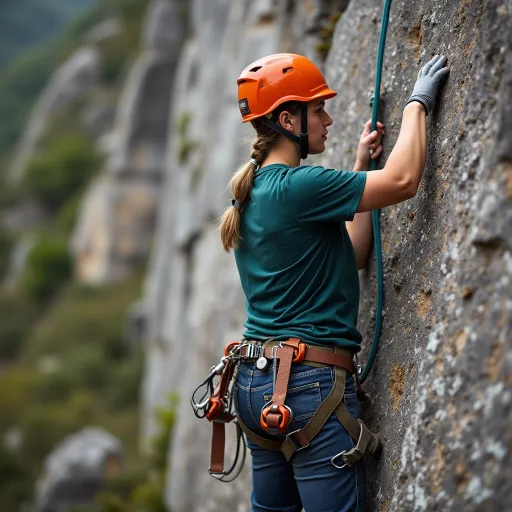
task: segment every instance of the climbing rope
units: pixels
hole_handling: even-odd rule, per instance
[[[373,210],[372,217],[376,262],[377,284],[376,311],[375,331],[368,361],[362,370],[360,378],[361,382],[365,381],[374,363],[379,344],[382,325],[383,283],[383,268],[379,216],[381,210]],[[375,88],[373,98],[371,102],[372,110],[372,116],[371,131],[376,130],[379,110],[381,80],[384,54],[390,8],[392,0],[386,0],[385,3],[382,16],[380,38],[377,58]],[[377,170],[377,158],[370,161],[370,170]]]

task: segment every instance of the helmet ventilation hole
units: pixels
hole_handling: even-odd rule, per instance
[[[292,67],[287,67],[282,69],[284,75],[285,74],[289,72],[294,70],[294,68]]]
[[[262,66],[258,66],[256,67],[255,67],[249,70],[251,72],[256,72],[261,69]]]

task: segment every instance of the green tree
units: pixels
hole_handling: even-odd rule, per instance
[[[72,268],[66,240],[50,237],[44,237],[32,248],[27,259],[26,268],[22,278],[22,282],[23,288],[30,297],[40,302],[50,298],[59,287],[70,277]]]
[[[100,165],[100,159],[89,140],[82,136],[76,135],[59,139],[42,155],[34,157],[27,165],[24,178],[26,189],[42,202],[50,211],[56,211],[87,184]]]

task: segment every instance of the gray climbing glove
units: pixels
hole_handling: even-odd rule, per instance
[[[435,104],[436,95],[439,85],[444,77],[449,74],[449,68],[444,67],[447,61],[446,56],[439,56],[437,55],[420,69],[412,94],[407,103],[407,104],[413,101],[418,101],[425,107],[426,116],[432,110]]]

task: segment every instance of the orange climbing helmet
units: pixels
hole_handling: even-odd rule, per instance
[[[329,88],[321,71],[307,58],[296,54],[282,53],[268,56],[255,61],[243,70],[237,81],[238,89],[238,101],[243,123],[258,119],[266,125],[299,144],[302,158],[306,158],[309,150],[307,127],[307,102],[321,98],[328,99],[334,97],[337,93]],[[296,101],[301,103],[301,133],[299,137],[286,131],[272,119],[272,112],[280,105],[290,101]]]
[[[328,99],[334,97],[337,93],[329,88],[323,75],[316,65],[304,56],[287,53],[282,53],[264,57],[254,62],[244,69],[237,80],[239,105],[244,123],[269,114],[281,104],[290,101],[308,102],[315,99],[322,98]]]

